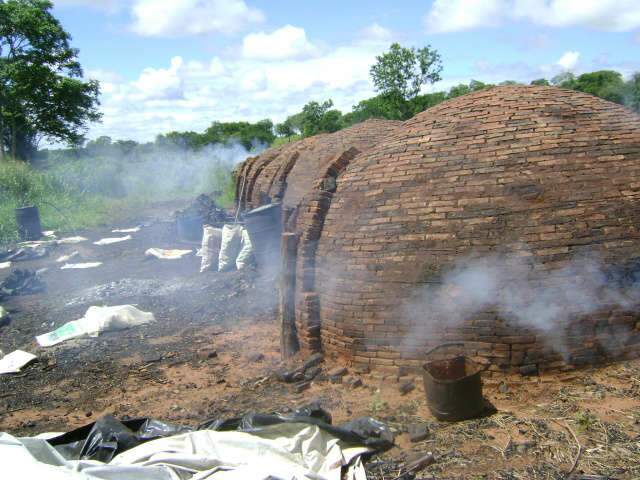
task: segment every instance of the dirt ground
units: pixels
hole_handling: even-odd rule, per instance
[[[332,383],[321,373],[307,390],[297,393],[293,385],[280,382],[275,374],[281,367],[275,309],[276,294],[273,279],[262,279],[253,272],[199,273],[200,258],[193,255],[174,261],[148,260],[143,257],[146,248],[195,248],[177,241],[168,210],[161,214],[78,234],[91,240],[77,245],[59,246],[45,259],[15,263],[15,268],[49,268],[43,276],[48,288],[45,293],[10,298],[4,305],[11,313],[11,323],[0,328],[0,349],[7,353],[19,348],[36,354],[40,359],[18,374],[0,376],[0,430],[20,435],[67,431],[109,413],[121,418],[144,416],[193,426],[209,418],[256,412],[286,412],[315,400],[332,415],[335,424],[362,415],[372,416],[390,425],[397,434],[397,447],[368,461],[369,478],[393,480],[407,461],[431,451],[436,457],[435,463],[417,474],[416,478],[513,479],[564,479],[570,471],[621,479],[640,478],[640,361],[535,377],[493,376],[484,378],[484,395],[498,412],[483,418],[450,424],[437,421],[428,411],[421,379],[417,375],[401,377],[352,371],[347,375],[361,379],[364,385],[354,388],[344,383]],[[156,322],[137,328],[69,341],[50,348],[39,348],[33,338],[82,316],[89,306],[131,304],[155,314]],[[91,270],[60,270],[54,259],[78,249],[85,261],[102,261],[104,265]],[[130,241],[107,246],[92,245],[93,240],[113,235],[110,229],[140,224],[146,225]],[[427,429],[426,438],[412,443],[408,431],[416,426]],[[335,359],[326,357],[322,366],[324,373],[340,366]],[[410,382],[416,388],[402,395],[400,387]],[[1,270],[0,281],[9,271]]]

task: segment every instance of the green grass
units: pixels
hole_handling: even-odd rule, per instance
[[[291,135],[293,136],[285,137],[278,137],[272,142],[271,147],[276,147],[280,146],[284,144],[290,143],[301,139],[303,137],[300,135]]]
[[[143,207],[162,201],[191,200],[199,193],[207,192],[206,185],[216,185],[218,203],[226,208],[234,205],[235,185],[230,169],[221,167],[212,168],[197,179],[198,184],[179,185],[160,189],[152,174],[148,179],[136,179],[138,183],[128,192],[120,188],[119,180],[124,173],[113,169],[110,165],[93,165],[82,162],[66,163],[43,169],[36,169],[23,162],[4,159],[0,164],[0,245],[18,240],[18,234],[15,213],[16,208],[31,205],[38,206],[43,230],[53,230],[64,232],[114,223],[125,219]]]

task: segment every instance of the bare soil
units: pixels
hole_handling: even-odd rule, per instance
[[[421,378],[415,375],[400,378],[379,373],[348,372],[364,381],[362,386],[353,388],[344,383],[331,383],[323,373],[317,377],[308,389],[296,394],[294,386],[280,382],[274,373],[281,368],[275,306],[275,279],[259,277],[254,271],[198,273],[200,258],[193,255],[177,261],[145,260],[146,248],[195,248],[177,241],[173,225],[166,212],[164,217],[147,218],[81,233],[91,241],[57,248],[45,260],[15,263],[16,268],[50,268],[43,276],[48,286],[46,293],[10,298],[4,305],[11,313],[12,323],[0,328],[0,348],[6,353],[18,348],[35,353],[40,359],[18,374],[0,376],[0,430],[19,435],[32,435],[48,431],[67,431],[109,413],[121,418],[145,416],[194,426],[209,418],[256,412],[286,412],[315,400],[333,415],[335,424],[364,414],[388,423],[397,433],[396,448],[368,461],[369,478],[394,479],[405,462],[431,451],[436,457],[435,463],[418,474],[416,478],[541,479],[565,478],[577,460],[574,472],[623,479],[640,478],[640,361],[537,377],[493,376],[484,378],[484,396],[498,411],[484,418],[449,424],[437,421],[428,410]],[[82,316],[90,305],[136,304],[140,309],[153,312],[158,321],[142,327],[69,341],[48,349],[37,347],[34,337]],[[86,261],[103,261],[103,266],[88,270],[60,270],[55,258],[78,249]],[[132,226],[139,222],[148,222],[130,241],[107,246],[94,246],[92,241],[113,235],[110,229]],[[425,440],[412,443],[407,432],[411,425],[425,424],[429,432]],[[324,373],[340,365],[336,359],[324,358]],[[416,388],[403,396],[399,386],[411,381]],[[288,364],[301,364],[303,357]]]

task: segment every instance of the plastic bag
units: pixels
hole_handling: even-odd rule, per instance
[[[236,268],[240,270],[246,267],[251,264],[253,255],[253,249],[248,231],[243,227],[241,237],[241,248],[236,259]]]
[[[222,231],[224,230],[207,225],[203,226],[203,237],[201,251],[202,258],[200,272],[211,270],[218,270],[218,258],[220,254],[222,237]]]
[[[142,311],[131,305],[123,305],[121,306],[104,307],[96,306],[90,307],[81,319],[69,322],[54,331],[36,337],[38,344],[44,347],[52,346],[70,339],[85,335],[96,337],[102,332],[112,330],[119,330],[141,325],[154,321],[155,319],[152,313]]]
[[[238,225],[232,225],[224,225],[222,232],[221,244],[218,262],[218,271],[222,272],[234,269],[237,256],[242,246],[242,227]]]

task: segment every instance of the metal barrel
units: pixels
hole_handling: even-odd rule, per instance
[[[203,235],[203,220],[201,216],[193,215],[179,215],[176,219],[176,225],[178,238],[184,241],[191,242],[201,242]]]
[[[38,207],[36,206],[28,206],[15,209],[16,220],[20,239],[23,241],[39,240],[42,236],[42,232]]]
[[[482,367],[464,356],[460,356],[449,359],[427,362],[423,367],[423,378],[425,391],[429,408],[433,414],[438,420],[449,421],[456,421],[473,418],[481,415],[485,407],[482,391],[482,381],[481,377]]]
[[[245,213],[243,217],[245,221],[245,226],[249,234],[253,248],[256,261],[259,268],[276,270],[280,264],[280,241],[282,230],[282,224],[281,215],[282,209],[280,203],[271,203],[257,208]]]

